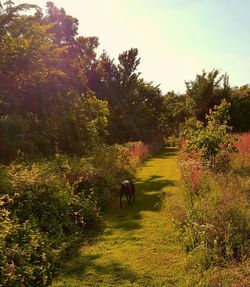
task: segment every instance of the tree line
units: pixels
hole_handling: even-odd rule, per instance
[[[47,2],[45,13],[39,6],[28,4],[15,5],[11,0],[0,6],[0,161],[6,163],[14,159],[20,152],[30,158],[53,155],[57,152],[81,156],[90,153],[96,146],[104,144],[121,143],[140,140],[145,142],[149,142],[156,138],[179,133],[180,124],[190,117],[194,116],[203,121],[210,108],[218,104],[224,99],[231,103],[231,123],[235,131],[248,131],[250,127],[250,120],[248,116],[250,109],[250,87],[246,85],[242,87],[231,88],[227,74],[221,76],[218,70],[207,72],[203,71],[192,81],[186,82],[186,93],[178,94],[172,91],[164,95],[158,86],[144,80],[138,70],[140,60],[137,48],[132,48],[121,53],[116,61],[105,52],[98,56],[96,50],[99,44],[98,37],[85,37],[78,34],[79,23],[77,19],[67,14],[65,10],[57,7],[51,2]]]

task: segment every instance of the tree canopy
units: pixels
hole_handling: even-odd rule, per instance
[[[131,48],[120,53],[117,60],[113,59],[105,52],[98,56],[96,50],[99,44],[98,37],[86,37],[78,34],[78,20],[67,14],[63,8],[58,8],[51,2],[47,2],[47,8],[45,12],[38,6],[29,4],[15,5],[13,1],[8,1],[0,7],[0,134],[1,148],[0,161],[6,162],[14,158],[19,151],[31,156],[50,155],[58,151],[64,153],[82,155],[89,152],[97,145],[104,143],[125,143],[129,141],[140,140],[149,142],[156,138],[179,132],[179,125],[188,118],[194,116],[201,121],[206,122],[205,116],[214,105],[219,105],[224,98],[231,103],[230,113],[232,125],[235,131],[248,131],[250,124],[245,118],[249,110],[249,87],[230,88],[228,74],[220,75],[219,71],[215,69],[210,72],[203,71],[193,80],[186,83],[186,94],[178,95],[173,92],[163,95],[159,87],[143,79],[138,69],[140,62],[139,51],[135,48]]]

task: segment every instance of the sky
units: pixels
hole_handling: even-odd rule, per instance
[[[239,86],[249,83],[250,67],[250,16],[250,0],[244,0],[112,0],[54,0],[55,6],[66,9],[66,13],[79,19],[79,35],[86,36],[98,36],[100,44],[98,54],[104,50],[113,58],[117,58],[120,53],[131,48],[138,48],[141,62],[138,68],[143,78],[147,81],[152,81],[154,85],[159,85],[164,93],[173,90],[178,93],[185,93],[185,81],[194,80],[196,75],[201,73],[203,69],[209,71],[215,68],[223,73],[228,72],[231,86]],[[26,3],[36,4],[44,8],[47,0],[13,0],[15,4]]]

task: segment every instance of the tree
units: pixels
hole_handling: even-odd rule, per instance
[[[93,90],[98,98],[108,101],[109,105],[113,106],[117,103],[118,91],[119,84],[117,78],[118,71],[113,59],[110,58],[106,52],[103,52],[97,61],[93,63],[90,70],[88,74],[88,85],[91,90]]]
[[[6,7],[6,11],[9,15],[12,11],[12,7],[13,9],[14,2],[10,0],[7,0],[4,4]]]
[[[0,132],[2,146],[0,159],[5,162],[16,156],[18,149],[29,156],[42,155],[51,155],[58,151],[78,155],[89,151],[102,141],[106,141],[106,125],[100,119],[108,118],[108,143],[123,143],[133,140],[140,140],[149,141],[165,132],[163,100],[159,87],[146,82],[141,78],[137,69],[140,62],[137,49],[133,48],[123,52],[119,55],[117,64],[105,52],[97,59],[96,52],[99,42],[97,37],[88,37],[78,36],[78,20],[66,13],[64,9],[57,8],[52,2],[47,2],[47,14],[43,14],[41,9],[35,5],[23,4],[11,7],[11,14],[4,10],[0,10]],[[96,109],[94,119],[88,116],[88,111],[84,107],[88,102],[93,104]],[[92,123],[97,123],[105,132],[101,133],[99,128]],[[109,102],[106,108],[104,101]],[[97,113],[98,108],[102,116]],[[30,11],[25,14],[26,9]]]
[[[235,132],[246,132],[250,131],[250,85],[246,85],[241,87],[236,87],[232,89],[232,93],[230,97],[230,101],[231,105],[230,110],[231,121],[230,122]]]
[[[88,86],[88,73],[91,69],[96,57],[94,50],[98,44],[98,39],[94,37],[77,37],[77,20],[67,15],[64,10],[56,8],[52,3],[48,3],[49,10],[48,15],[43,16],[40,9],[36,6],[23,4],[13,7],[11,15],[2,9],[0,16],[1,27],[0,32],[0,121],[1,150],[0,159],[5,162],[15,157],[19,150],[30,156],[37,154],[49,155],[57,151],[80,154],[89,151],[94,144],[94,139],[98,142],[104,138],[98,128],[94,126],[92,121],[96,122],[105,133],[106,128],[98,119],[98,112],[95,119],[87,117],[87,110],[79,107],[85,104],[85,97],[89,97],[91,92]],[[103,103],[100,107],[92,101],[96,109],[108,115]],[[35,14],[30,13],[26,15],[18,12],[35,8]],[[73,145],[65,135],[72,135]],[[73,120],[77,113],[79,123]],[[94,128],[89,132],[90,125]],[[82,111],[86,115],[81,115]]]
[[[193,153],[198,154],[202,157],[204,163],[207,164],[207,163],[213,168],[226,168],[229,158],[229,154],[237,151],[237,150],[234,144],[237,139],[229,132],[233,129],[228,125],[230,104],[224,99],[219,106],[215,106],[213,110],[211,108],[208,115],[206,115],[207,124],[205,125],[200,121],[194,118],[189,119],[186,123],[186,128],[183,133],[183,135],[186,140],[185,146],[185,150],[189,153]]]
[[[61,45],[68,44],[74,42],[78,29],[78,20],[75,18],[66,14],[65,10],[62,8],[60,9],[56,7],[53,3],[54,2],[47,2],[47,14],[45,18],[45,22],[52,24],[50,29],[49,32],[53,34],[53,40],[57,45]]]
[[[108,106],[107,102],[98,99],[92,94],[90,94],[84,98],[76,96],[74,100],[67,106],[67,110],[62,118],[62,120],[58,122],[59,125],[57,137],[57,148],[61,151],[69,153],[73,155],[79,155],[81,156],[87,153],[91,153],[96,147],[105,143],[108,132],[107,128],[108,124],[108,117],[109,113]]]
[[[109,105],[110,114],[109,121],[109,142],[117,142],[122,143],[133,140],[139,140],[150,141],[155,137],[163,134],[162,111],[163,98],[159,87],[146,82],[140,78],[140,74],[137,70],[140,60],[137,49],[130,49],[120,54],[118,58],[118,64],[115,64],[114,60],[109,58],[105,51],[93,65],[89,75],[89,85],[94,91],[98,98],[107,100]]]
[[[194,116],[194,102],[189,96],[185,95],[178,95],[174,91],[167,93],[163,98],[163,104],[162,123],[165,127],[165,135],[177,135],[179,134],[180,124],[184,122],[189,118],[193,116]]]
[[[222,99],[228,99],[230,95],[231,90],[229,84],[228,75],[226,74],[219,76],[219,70],[215,69],[208,73],[203,70],[201,75],[197,75],[195,80],[193,81],[186,82],[187,89],[186,93],[194,102],[194,106],[195,116],[200,120],[205,121],[205,116],[214,105],[218,105]]]

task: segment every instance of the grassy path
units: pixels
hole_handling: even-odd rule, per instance
[[[175,150],[166,148],[160,153],[145,163],[143,167],[138,173],[138,180],[136,184],[137,193],[137,197],[134,205],[128,207],[124,203],[124,208],[120,210],[118,201],[105,217],[106,227],[104,234],[97,238],[90,244],[84,244],[79,254],[66,265],[64,273],[53,285],[53,287],[64,286],[71,287],[86,286],[90,287],[129,286],[136,287],[143,286],[147,287],[172,286],[187,286],[185,266],[186,256],[177,241],[177,235],[172,222],[172,211],[182,204],[182,198],[178,189],[178,182],[179,178],[176,159]]]

